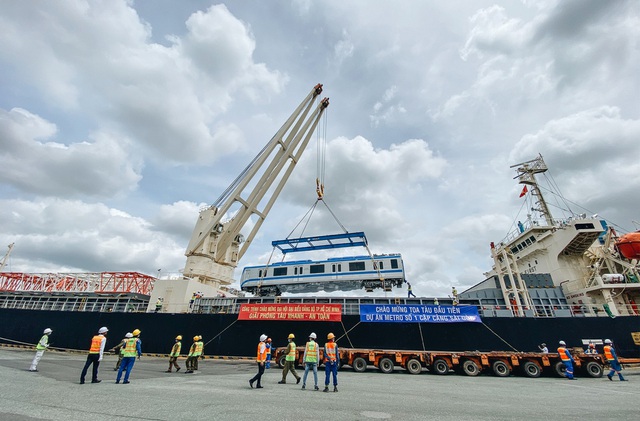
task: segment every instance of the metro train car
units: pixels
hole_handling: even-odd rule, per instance
[[[310,260],[305,260],[274,263],[270,265],[250,266],[244,268],[241,279],[241,289],[259,296],[270,295],[280,295],[284,292],[297,293],[303,293],[323,291],[344,291],[362,289],[372,291],[375,287],[390,290],[392,286],[401,286],[405,280],[404,265],[400,254],[384,254],[369,256],[355,256],[331,258],[316,261]]]

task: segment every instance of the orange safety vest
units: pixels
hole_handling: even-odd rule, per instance
[[[557,351],[562,361],[570,361],[571,359],[566,353],[566,348],[562,347],[558,347]]]
[[[605,356],[608,361],[612,361],[615,360],[615,359],[612,352],[612,347],[608,345],[607,345],[605,346],[604,347],[604,352]]]
[[[100,353],[101,346],[102,340],[105,337],[101,335],[96,335],[92,338],[89,353],[92,354],[96,354]]]
[[[337,358],[336,353],[337,344],[334,342],[329,342],[325,344],[325,350],[324,354],[325,358],[325,361],[329,360],[333,362],[335,362]]]
[[[261,341],[258,345],[257,348],[257,356],[256,361],[258,362],[262,362],[266,361],[267,350],[266,349],[265,343]]]

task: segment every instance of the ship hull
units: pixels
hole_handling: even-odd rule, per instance
[[[552,351],[559,340],[565,340],[570,347],[581,347],[584,339],[613,339],[620,356],[629,357],[640,357],[640,346],[635,345],[631,333],[640,331],[640,318],[631,316],[611,318],[598,317],[530,318],[486,317],[479,323],[420,324],[412,323],[361,323],[359,315],[342,315],[342,322],[313,322],[247,321],[237,320],[237,314],[179,314],[82,312],[0,309],[0,341],[7,343],[15,342],[36,343],[46,326],[54,330],[50,340],[53,347],[86,350],[93,334],[103,325],[109,328],[107,348],[115,346],[126,333],[140,328],[144,353],[168,354],[177,334],[184,336],[183,349],[189,346],[194,335],[202,335],[205,343],[205,354],[220,356],[253,356],[258,338],[263,333],[273,338],[274,346],[285,346],[288,333],[295,333],[298,343],[304,343],[310,332],[315,332],[323,344],[327,333],[332,332],[339,338],[339,345],[346,347],[382,349],[464,351],[538,351],[537,345],[545,341]]]

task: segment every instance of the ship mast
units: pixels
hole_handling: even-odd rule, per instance
[[[535,174],[545,173],[548,169],[541,154],[537,158],[517,164],[511,166],[510,168],[516,168],[518,175],[515,177],[519,179],[519,183],[529,187],[532,195],[536,198],[536,202],[539,208],[531,210],[536,210],[542,214],[548,226],[554,226],[553,218],[536,180]]]

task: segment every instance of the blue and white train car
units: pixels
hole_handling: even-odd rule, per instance
[[[260,295],[279,295],[284,292],[297,293],[305,293],[323,291],[342,291],[363,289],[370,291],[376,288],[383,288],[388,290],[393,286],[401,286],[405,280],[404,265],[400,254],[386,254],[370,256],[355,256],[332,258],[317,261],[305,260],[274,263],[268,266],[250,266],[244,268],[241,279],[241,290]]]

